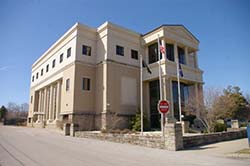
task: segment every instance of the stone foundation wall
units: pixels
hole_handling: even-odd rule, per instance
[[[247,129],[240,129],[242,130],[235,131],[223,132],[208,134],[199,135],[189,136],[184,136],[183,139],[183,144],[184,148],[189,148],[191,147],[203,145],[217,142],[226,141],[242,138],[246,138],[247,135],[246,130]]]

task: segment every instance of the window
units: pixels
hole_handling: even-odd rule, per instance
[[[116,46],[116,53],[117,55],[124,56],[124,47],[117,45]]]
[[[70,85],[70,79],[67,79],[66,82],[66,91],[69,91]]]
[[[90,79],[88,78],[83,78],[82,81],[82,90],[88,90],[89,92],[90,88]]]
[[[184,49],[180,47],[178,47],[178,53],[179,63],[182,64],[186,64],[185,60],[185,56]]]
[[[67,53],[67,57],[68,59],[71,55],[71,48],[68,48]]]
[[[33,96],[31,96],[30,103],[34,102],[33,101]]]
[[[138,51],[134,50],[131,50],[131,58],[134,59],[138,59]]]
[[[174,45],[172,44],[166,44],[166,47],[167,59],[171,61],[175,61],[174,54]]]
[[[159,44],[155,43],[153,44],[152,44],[148,46],[148,50],[149,64],[153,63],[158,61],[158,45]]]
[[[46,68],[46,72],[50,71],[49,70],[49,64],[47,64]]]
[[[91,56],[91,47],[90,46],[82,45],[82,54],[84,55]]]
[[[52,63],[52,68],[56,67],[55,66],[55,64],[56,60],[54,59]]]
[[[32,82],[34,82],[34,74],[32,77]]]
[[[41,76],[43,76],[43,69],[41,69]]]
[[[36,75],[36,79],[38,79],[38,77],[39,73],[37,71]]]
[[[63,54],[61,54],[60,57],[60,63],[63,62]]]

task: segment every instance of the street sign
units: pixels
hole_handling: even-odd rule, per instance
[[[160,100],[158,104],[158,110],[159,112],[164,114],[168,112],[169,110],[169,102],[166,100]]]

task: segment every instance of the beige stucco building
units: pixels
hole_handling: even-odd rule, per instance
[[[171,109],[168,115],[169,119],[179,116],[177,104],[178,103],[176,81],[176,65],[175,61],[179,59],[184,75],[181,79],[182,106],[184,107],[187,101],[191,96],[197,98],[202,90],[202,72],[198,66],[197,54],[199,42],[183,25],[163,25],[145,34],[141,34],[108,22],[106,22],[97,28],[93,28],[77,23],[71,28],[42,55],[32,66],[32,70],[30,94],[30,103],[28,119],[28,124],[33,126],[54,127],[61,127],[66,122],[79,124],[81,130],[95,130],[115,128],[124,128],[128,127],[129,119],[133,116],[140,106],[140,64],[139,55],[141,55],[151,69],[152,73],[148,73],[146,68],[143,71],[143,97],[144,111],[149,121],[152,128],[159,128],[159,114],[157,110],[156,105],[159,99],[159,84],[157,38],[158,34],[160,39],[166,50],[166,55],[163,54],[160,62],[163,76],[163,97],[171,102]]]

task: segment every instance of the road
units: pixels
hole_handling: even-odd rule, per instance
[[[250,166],[250,159],[234,159],[223,156],[224,153],[229,153],[231,148],[227,148],[224,152],[218,149],[232,145],[235,147],[231,149],[233,150],[239,149],[247,145],[246,139],[239,140],[232,142],[223,142],[227,145],[214,144],[207,147],[174,152],[165,150],[148,148],[132,145],[115,143],[96,140],[64,136],[57,132],[45,129],[5,126],[0,126],[0,166],[17,166],[21,165],[30,166],[79,166],[77,165],[86,166],[123,166],[127,165],[134,166],[132,165],[141,166],[153,166],[170,165],[180,166],[185,164],[185,166],[192,165],[200,165],[202,166],[217,165],[237,166],[242,165]]]

